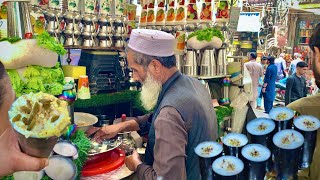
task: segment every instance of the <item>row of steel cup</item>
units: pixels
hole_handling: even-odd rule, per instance
[[[246,127],[248,134],[248,138],[244,134],[232,133],[227,134],[223,139],[223,146],[215,142],[211,142],[215,147],[216,153],[210,157],[203,157],[198,153],[201,178],[202,179],[264,179],[267,172],[275,172],[277,179],[296,179],[297,177],[298,169],[303,169],[309,167],[312,161],[313,154],[315,147],[317,129],[319,128],[319,121],[317,118],[309,116],[300,116],[295,119],[295,123],[293,123],[294,115],[293,111],[284,107],[273,109],[269,114],[272,119],[264,118],[258,118],[249,122]],[[221,161],[221,157],[225,161],[231,158],[234,160],[239,162],[239,167],[244,166],[238,169],[237,174],[222,174],[214,166]],[[257,160],[248,159],[243,149],[248,149],[249,145],[251,147],[264,148],[264,152],[269,152],[269,157],[264,157],[261,161]],[[314,128],[310,130],[305,129],[299,126],[298,120],[310,118],[314,123]],[[255,124],[260,127],[261,123],[269,126],[264,133],[255,133],[251,124]],[[287,145],[287,146],[279,144],[280,140],[292,134],[292,137],[298,138],[292,140],[292,144]],[[235,139],[238,137],[240,144],[237,146],[233,146],[228,143],[230,139]],[[277,117],[279,113],[285,113],[289,116],[284,120],[278,120],[274,117]],[[253,144],[246,144],[249,142]],[[200,143],[199,146],[204,143]]]

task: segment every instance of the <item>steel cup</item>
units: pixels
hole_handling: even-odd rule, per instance
[[[317,130],[319,129],[320,123],[318,119],[316,117],[303,115],[305,116],[300,116],[294,119],[294,129],[301,133],[304,137],[305,141],[304,140],[302,154],[300,158],[299,169],[303,169],[307,168],[311,165],[315,148],[317,140]]]
[[[292,127],[292,120],[294,116],[294,111],[286,107],[279,107],[277,108],[273,108],[269,113],[269,117],[274,120],[276,126],[275,127],[274,133],[276,133],[282,130],[287,129],[291,129]]]
[[[16,133],[19,144],[22,151],[23,152],[31,156],[41,158],[48,158],[52,152],[54,147],[58,140],[58,137],[55,136],[47,138],[39,138],[29,137],[27,138],[23,135],[17,131],[15,131]]]
[[[273,132],[275,128],[275,124],[273,120],[266,118],[256,118],[248,123],[246,126],[246,127],[248,134],[248,138],[250,143],[260,144],[268,148],[269,149],[274,149],[273,146],[274,146],[272,142]],[[273,169],[273,164],[271,156],[267,161],[267,165],[266,167],[268,172],[271,172]]]
[[[244,134],[234,133],[230,133],[225,136],[224,135],[222,142],[223,140],[223,147],[225,155],[228,155],[238,157],[238,158],[243,159],[242,155],[241,154],[242,147],[246,145],[248,143],[248,139],[247,138]]]
[[[205,141],[196,146],[195,151],[195,152],[198,156],[199,160],[199,164],[201,177],[202,180],[211,180],[214,178],[214,174],[212,168],[212,164],[217,158],[221,157],[223,148],[222,145],[216,142],[210,141]]]
[[[297,131],[290,129],[291,130],[287,129],[288,130],[283,130],[277,133],[273,136],[273,142],[275,145],[275,147],[273,151],[274,159],[274,165],[275,171],[277,174],[277,178],[275,178],[281,180],[290,179],[297,179],[297,177],[299,162],[302,151],[302,146],[304,142],[304,138],[302,134]]]
[[[271,155],[271,153],[269,149],[259,144],[250,144],[248,145],[247,145],[243,148],[241,153],[244,158],[244,162],[245,166],[244,171],[244,179],[257,180],[264,179],[266,172],[266,167],[268,159],[270,159]]]

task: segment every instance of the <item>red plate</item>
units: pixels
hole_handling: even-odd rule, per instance
[[[117,169],[124,164],[125,154],[126,153],[122,150],[117,148],[114,150],[99,154],[92,156],[89,157],[89,158],[83,167],[82,172],[82,176],[86,177],[87,176],[92,176],[107,173],[109,172]]]

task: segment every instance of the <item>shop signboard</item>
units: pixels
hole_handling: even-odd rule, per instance
[[[262,4],[267,3],[270,1],[266,0],[248,0],[248,3],[251,4]]]
[[[260,13],[258,12],[240,12],[240,14],[238,22],[237,31],[240,32],[259,32],[260,30],[261,25],[260,18]]]

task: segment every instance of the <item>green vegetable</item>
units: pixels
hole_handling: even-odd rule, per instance
[[[51,180],[51,178],[46,175],[40,180]]]
[[[59,62],[55,67],[51,68],[44,67],[40,66],[28,66],[22,74],[20,78],[20,76],[16,70],[7,70],[12,85],[17,97],[21,96],[22,94],[26,94],[32,92],[36,93],[41,91],[47,93],[54,95],[59,95],[62,93],[64,82],[64,75],[62,70],[60,67]]]
[[[40,46],[55,52],[60,55],[63,55],[67,53],[67,50],[65,50],[62,44],[56,42],[54,38],[50,36],[50,35],[47,31],[44,32],[36,37],[39,46]]]
[[[13,176],[11,175],[7,176],[2,177],[2,179],[0,180],[14,180]]]
[[[224,40],[225,39],[220,30],[213,28],[205,28],[207,29],[199,30],[198,30],[192,33],[188,36],[188,40],[189,39],[195,36],[197,37],[197,40],[202,41],[204,40],[209,42],[210,40],[211,42],[212,37],[216,36],[217,37],[221,39],[223,42]]]
[[[88,152],[91,147],[91,145],[90,141],[85,134],[84,131],[78,130],[77,130],[75,134],[71,137],[71,141],[76,145],[77,145],[78,149],[78,158],[74,160],[75,163],[77,167],[78,173],[78,179],[80,178],[81,174],[81,172],[82,168],[88,157]]]
[[[220,123],[224,121],[224,118],[232,115],[233,109],[232,107],[228,106],[217,106],[219,107],[215,107],[214,109],[216,113],[218,126],[218,130],[219,130],[218,134],[220,135],[221,131],[220,133]]]
[[[12,37],[10,38],[2,38],[1,37],[0,42],[5,41],[9,41],[7,42],[14,43],[19,41],[22,39],[19,37]]]
[[[16,93],[17,98],[18,97],[21,96],[21,93],[24,87],[24,83],[21,79],[17,71],[13,69],[9,69],[11,70],[7,70],[7,72],[10,78],[11,82],[13,88]]]

